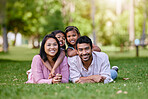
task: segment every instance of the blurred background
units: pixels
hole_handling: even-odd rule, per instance
[[[8,52],[10,46],[23,46],[31,48],[39,48],[42,40],[45,35],[50,33],[55,30],[64,30],[65,27],[71,25],[78,27],[80,31],[81,35],[86,35],[92,38],[92,41],[100,47],[103,46],[112,46],[119,47],[121,52],[125,50],[129,50],[135,47],[135,43],[144,47],[148,44],[148,0],[0,0],[0,51]]]

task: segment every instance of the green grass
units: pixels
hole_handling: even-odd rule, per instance
[[[71,84],[73,83],[65,84],[56,84],[52,85],[44,84],[24,84],[25,81],[27,81],[27,77],[26,72],[30,67],[31,61],[34,55],[38,54],[39,53],[39,49],[31,49],[23,47],[10,47],[8,53],[0,53],[0,99],[80,99],[84,98],[89,99],[139,99],[139,98],[143,99],[147,99],[148,95],[148,50],[146,49],[140,49],[139,57],[135,58],[135,50],[129,51],[128,51],[121,53],[118,50],[112,51],[113,49],[108,50],[107,51],[105,47],[101,49],[103,50],[108,54],[110,58],[110,62],[112,66],[115,65],[119,66],[120,70],[119,71],[118,77],[113,83],[107,84],[96,83],[94,84]],[[117,92],[121,89],[122,93],[117,94]],[[123,80],[123,78],[129,78],[129,80]],[[123,93],[127,91],[127,94]]]

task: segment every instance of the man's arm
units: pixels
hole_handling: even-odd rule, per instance
[[[75,83],[75,81],[79,79],[81,76],[80,72],[77,66],[81,65],[78,63],[77,56],[73,56],[75,57],[68,57],[68,61],[70,74],[70,78],[73,83]]]
[[[85,77],[81,77],[75,82],[78,83],[96,83],[105,82],[103,81],[107,78],[106,77],[99,75],[90,75],[92,76]]]
[[[101,66],[100,75],[106,77],[106,80],[105,78],[104,83],[108,83],[113,81],[111,77],[110,70],[110,64],[109,60],[108,55],[104,53],[103,57],[102,55],[103,59],[102,62],[103,60],[103,62]]]

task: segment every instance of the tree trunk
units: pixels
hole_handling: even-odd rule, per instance
[[[32,42],[33,47],[31,48],[39,48],[40,46],[40,39],[39,41],[40,35],[36,35],[38,36],[33,36],[32,41]],[[38,44],[35,44],[36,43]]]
[[[91,4],[92,16],[92,26],[93,32],[92,30],[93,34],[93,42],[96,46],[96,39],[95,26],[95,2],[96,1],[92,0],[91,1],[92,6]]]
[[[134,0],[130,0],[130,17],[129,30],[129,39],[131,48],[135,47],[134,46],[135,35],[134,26]]]
[[[18,32],[18,28],[16,27],[15,26],[14,31],[15,36],[14,39],[13,46],[17,45],[16,44],[16,37]]]
[[[3,37],[3,50],[4,52],[8,52],[8,46],[7,33],[6,26],[4,25],[2,25],[2,29]]]
[[[124,46],[121,42],[120,47],[120,52],[123,52],[124,48]]]
[[[0,24],[2,25],[1,29],[3,36],[3,51],[6,52],[8,51],[8,46],[7,33],[5,22],[6,22],[6,2],[8,1],[4,0],[0,0]]]

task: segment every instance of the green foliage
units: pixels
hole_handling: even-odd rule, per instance
[[[43,36],[47,34],[54,30],[64,30],[65,27],[69,25],[73,25],[78,27],[81,33],[81,35],[88,35],[92,34],[92,16],[91,18],[92,8],[92,4],[91,0],[7,0],[7,24],[8,30],[14,31],[14,27],[17,27],[19,31],[20,32],[24,35],[29,36],[33,35],[35,36],[39,35],[41,37],[45,37]],[[102,43],[102,45],[108,45],[113,44],[118,45],[128,40],[127,35],[129,35],[129,31],[128,33],[129,27],[129,7],[126,5],[129,5],[129,0],[126,0],[122,1],[121,10],[121,14],[119,15],[116,14],[116,0],[111,1],[107,0],[99,1],[101,0],[94,0],[95,2],[94,7],[95,5],[95,23],[96,37],[98,42]],[[145,19],[144,15],[146,14],[148,17],[148,1],[146,0],[135,0],[135,4],[134,8],[135,12],[135,38],[141,38],[143,27],[144,21],[146,21],[146,33],[148,33],[148,28],[147,22],[148,24],[148,18]],[[125,39],[122,37],[126,37]],[[116,41],[120,41],[118,43]]]
[[[73,83],[65,84],[56,84],[52,85],[44,84],[24,84],[27,80],[26,70],[30,69],[31,61],[34,55],[38,54],[39,50],[37,49],[33,49],[17,47],[10,47],[10,49],[9,53],[0,53],[0,98],[3,99],[49,99],[47,98],[56,99],[84,99],[82,98],[89,99],[98,99],[98,97],[101,99],[107,98],[108,99],[139,99],[139,97],[143,99],[147,99],[148,95],[148,85],[147,87],[148,81],[148,67],[147,69],[148,63],[147,59],[148,55],[148,50],[146,49],[140,49],[140,57],[136,58],[135,57],[135,50],[127,52],[121,53],[117,50],[116,51],[116,47],[114,51],[109,45],[109,47],[103,48],[101,49],[104,51],[109,55],[110,59],[111,66],[116,65],[120,68],[119,69],[118,77],[113,83],[107,84],[98,83],[90,84],[71,84]],[[129,80],[123,80],[123,78],[129,78]],[[121,90],[122,92],[120,93],[116,93]]]

